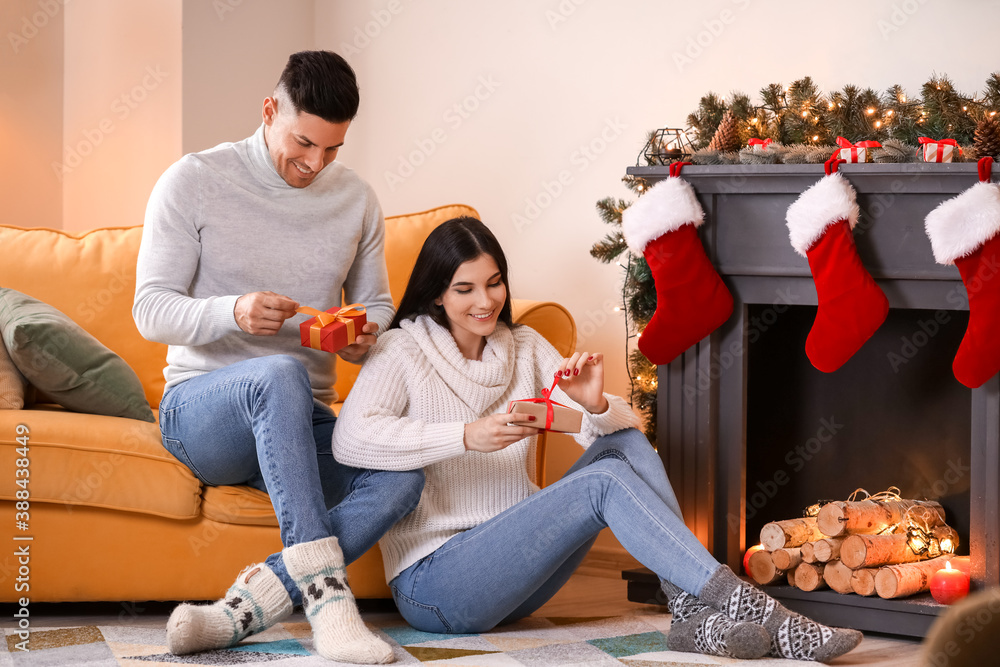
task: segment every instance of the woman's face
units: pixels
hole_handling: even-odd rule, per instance
[[[447,288],[434,303],[444,308],[451,332],[459,348],[467,358],[479,359],[485,344],[485,338],[494,331],[500,313],[506,301],[507,289],[501,278],[499,267],[493,257],[487,254],[483,254],[460,265]]]

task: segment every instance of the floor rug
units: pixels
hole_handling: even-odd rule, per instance
[[[397,665],[463,665],[481,667],[540,667],[552,665],[576,665],[646,667],[674,667],[735,664],[741,661],[669,651],[665,645],[671,616],[654,610],[625,616],[586,618],[532,617],[482,634],[446,635],[420,632],[407,625],[397,613],[365,613],[365,621],[393,646]],[[161,619],[133,619],[120,623],[107,623],[67,628],[32,627],[27,653],[16,648],[19,639],[12,628],[4,629],[5,643],[0,648],[0,667],[36,666],[51,667],[140,667],[190,665],[234,665],[280,667],[327,667],[337,664],[315,655],[310,628],[300,613],[288,621],[249,638],[234,648],[185,656],[170,655],[165,648],[165,622]],[[769,667],[816,664],[766,659],[743,663]]]

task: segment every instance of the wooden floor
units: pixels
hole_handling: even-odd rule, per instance
[[[620,579],[576,574],[560,592],[535,614],[542,616],[592,616],[619,615],[663,608],[630,602],[626,598],[626,582]],[[829,664],[847,666],[916,667],[920,664],[920,645],[918,641],[885,635],[866,634],[864,641],[857,649]]]

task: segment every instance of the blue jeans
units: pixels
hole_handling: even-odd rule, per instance
[[[720,565],[682,522],[680,509],[659,458],[642,433],[629,428],[597,439],[562,479],[480,525],[455,536],[431,554],[406,569],[389,583],[398,609],[409,624],[421,631],[439,633],[478,633],[531,614],[554,595],[580,564],[601,529],[609,527],[628,552],[662,578],[697,596]]]
[[[393,472],[354,469],[335,462],[331,452],[332,434],[336,417],[326,405],[314,400],[307,372],[301,362],[283,354],[242,361],[175,385],[166,391],[160,405],[160,424],[164,446],[206,485],[248,485],[269,493],[279,524],[282,544],[286,547],[336,535],[347,564],[357,559],[378,541],[387,529],[417,506],[423,486],[423,471]],[[279,551],[265,561],[285,585],[294,604],[301,604],[301,595],[288,574]]]

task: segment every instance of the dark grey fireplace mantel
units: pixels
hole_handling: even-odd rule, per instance
[[[700,230],[707,253],[735,298],[734,313],[722,327],[667,366],[658,368],[658,449],[674,485],[689,526],[718,558],[739,572],[743,548],[758,541],[746,531],[748,503],[747,471],[748,413],[748,348],[760,313],[792,306],[816,306],[816,291],[806,259],[793,252],[784,218],[789,204],[824,175],[823,165],[687,166],[680,175],[693,186],[707,216]],[[862,213],[855,231],[856,246],[864,264],[886,294],[893,309],[924,309],[940,313],[968,311],[967,296],[956,267],[935,264],[923,219],[936,205],[978,183],[977,164],[841,164],[840,173],[854,185]],[[968,390],[969,476],[969,545],[975,586],[1000,585],[1000,381],[995,377],[977,390]],[[797,605],[824,620],[871,630],[922,636],[938,610],[925,599],[904,603],[825,593]],[[632,167],[627,173],[653,181],[668,177],[667,167]],[[652,589],[641,589],[641,575],[625,576],[640,587],[629,598],[648,602]],[[830,472],[851,478],[849,470]],[[804,597],[801,592],[792,591],[788,598]],[[885,479],[892,480],[894,471],[886,470]]]

